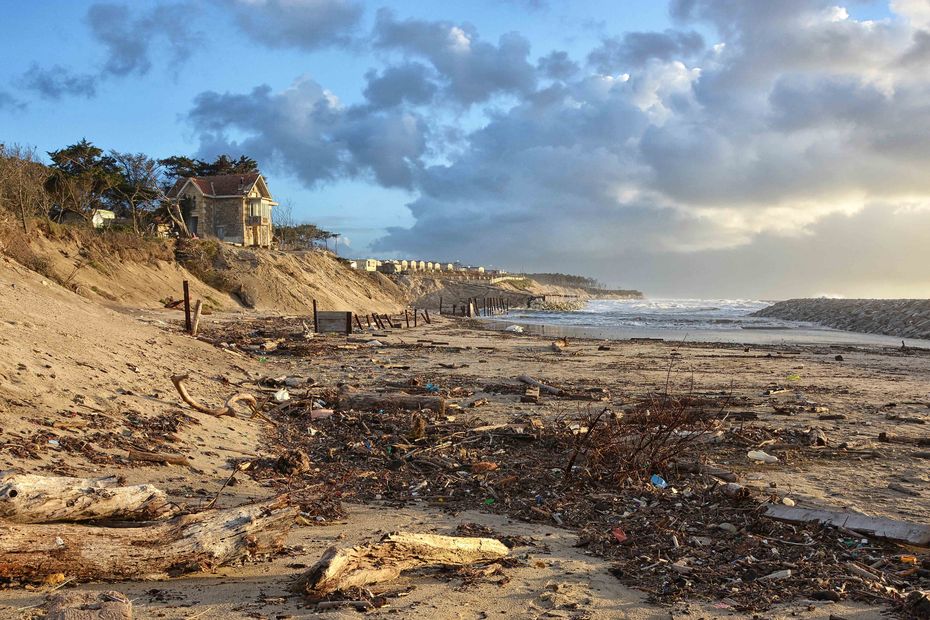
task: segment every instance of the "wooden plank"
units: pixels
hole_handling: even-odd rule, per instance
[[[924,547],[930,546],[930,526],[926,525],[878,517],[872,517],[862,514],[823,509],[812,509],[786,506],[779,504],[771,504],[766,507],[766,516],[778,520],[793,522],[817,522],[847,529],[871,536]]]

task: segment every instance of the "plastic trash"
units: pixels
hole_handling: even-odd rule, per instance
[[[624,530],[619,527],[615,527],[617,528],[612,529],[612,534],[615,539],[618,543],[622,543],[629,539]]]
[[[780,462],[778,458],[772,455],[770,455],[760,450],[752,450],[747,453],[747,457],[751,460],[764,463],[775,463]]]
[[[383,343],[377,340],[371,340],[373,341],[366,342],[363,346],[370,347],[383,347],[384,345]]]
[[[660,476],[658,474],[654,474],[651,478],[651,483],[656,487],[660,489],[664,489],[668,487],[668,483]]]
[[[289,392],[286,387],[284,387],[274,393],[273,397],[276,402],[284,402],[290,400],[290,396]]]
[[[516,325],[511,325],[505,329],[505,331],[515,333],[522,333],[524,332],[524,328],[522,326]]]
[[[440,391],[440,387],[431,383],[427,383],[425,387],[426,391],[432,393],[436,393]]]

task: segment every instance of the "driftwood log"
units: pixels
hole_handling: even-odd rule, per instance
[[[57,593],[50,595],[46,605],[45,620],[133,620],[132,602],[124,595],[115,591],[75,591]]]
[[[236,412],[233,405],[238,402],[243,402],[247,404],[252,412],[253,416],[258,414],[258,407],[256,399],[253,395],[246,393],[240,393],[230,396],[222,407],[216,408],[208,407],[194,400],[188,392],[184,383],[189,378],[189,374],[180,374],[171,377],[172,382],[184,402],[197,411],[218,417],[227,415],[234,416]]]
[[[343,410],[376,410],[383,409],[388,411],[429,409],[440,415],[445,414],[445,399],[440,396],[397,394],[355,393],[350,393],[339,397],[339,408]]]
[[[112,581],[134,579],[157,579],[187,572],[206,570],[256,557],[280,549],[297,513],[297,508],[283,506],[276,500],[272,502],[182,516],[153,525],[133,528],[93,527],[70,524],[0,524],[0,578],[39,583],[50,575],[60,573],[76,581]]]
[[[507,556],[510,550],[497,539],[447,536],[398,532],[387,534],[377,543],[341,549],[334,547],[327,550],[318,562],[304,573],[295,584],[294,590],[303,593],[323,594],[353,587],[363,587],[396,579],[403,571],[419,568],[446,566],[461,566],[498,560]]]
[[[86,521],[106,519],[123,520],[153,520],[172,516],[177,508],[169,502],[164,491],[147,484],[127,486],[120,486],[117,477],[86,478],[64,477],[51,477],[11,472],[0,472],[0,519],[17,523],[46,523],[60,521]]]
[[[521,375],[516,378],[519,382],[539,388],[542,391],[549,394],[558,396],[563,394],[563,390],[560,389],[541,382],[533,378],[526,375]]]

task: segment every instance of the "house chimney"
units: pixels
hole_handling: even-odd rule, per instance
[[[239,185],[239,190],[237,190],[241,193],[243,191],[244,185],[244,177],[240,176]]]

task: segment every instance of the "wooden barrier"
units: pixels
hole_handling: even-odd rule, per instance
[[[315,298],[312,303],[313,309],[313,317],[314,331],[317,333],[341,333],[349,335],[353,332],[353,313],[350,311],[318,311],[317,304]]]

